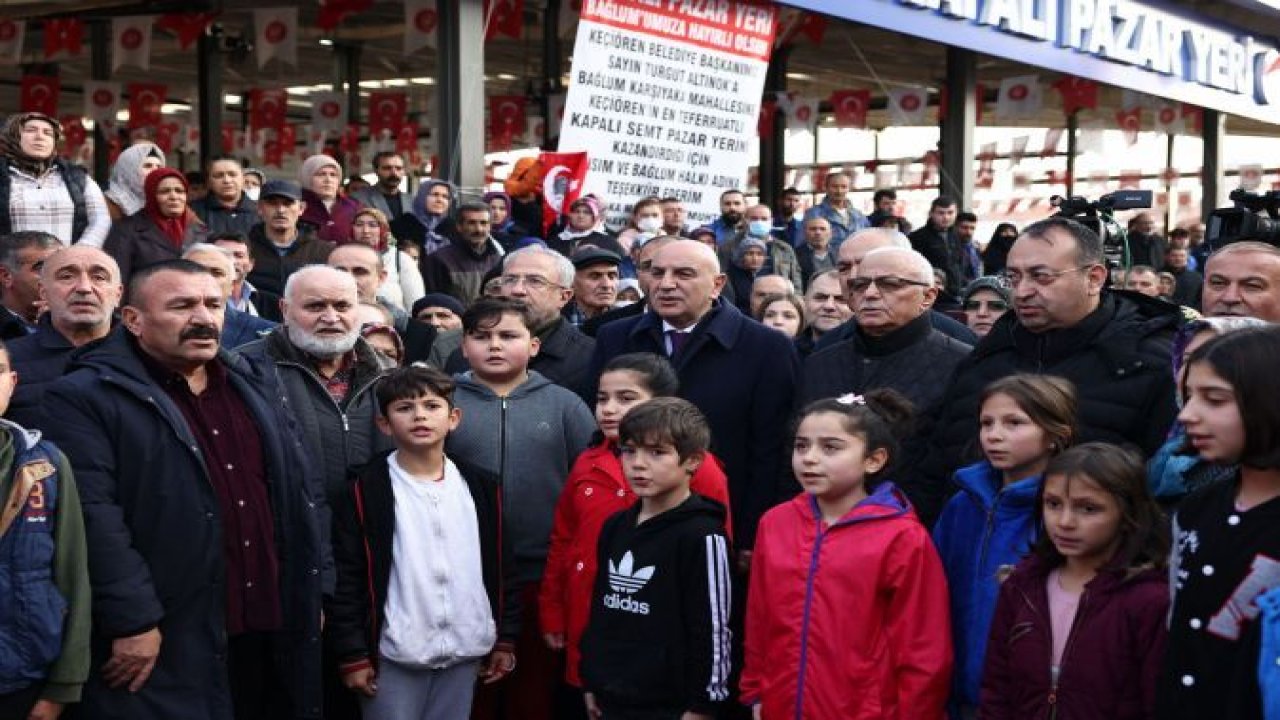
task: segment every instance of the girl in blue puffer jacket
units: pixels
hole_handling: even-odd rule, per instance
[[[999,587],[999,569],[1017,564],[1029,549],[1034,539],[1035,500],[1042,474],[1049,460],[1070,445],[1076,434],[1076,393],[1071,382],[1054,376],[1018,374],[994,382],[985,389],[981,402],[979,439],[985,460],[956,471],[953,478],[961,490],[948,501],[934,529],[934,539],[948,579],[956,658],[950,712],[953,720],[975,717],[988,635]]]

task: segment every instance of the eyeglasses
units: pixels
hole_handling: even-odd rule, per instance
[[[899,291],[911,286],[928,288],[933,286],[933,283],[923,282],[895,276],[886,275],[878,277],[859,277],[851,278],[848,282],[849,288],[855,292],[865,292],[873,283],[883,292],[891,293]]]
[[[1015,288],[1022,283],[1024,278],[1028,278],[1035,284],[1041,286],[1047,286],[1053,283],[1060,277],[1068,273],[1084,270],[1094,267],[1093,265],[1084,265],[1055,271],[1041,268],[1033,270],[1025,274],[1020,271],[1012,270],[1006,270],[996,275],[1000,282],[1007,288]]]
[[[986,301],[980,300],[966,300],[963,305],[964,310],[969,311],[975,311],[979,310],[985,306],[987,310],[994,312],[1004,312],[1009,308],[1009,304],[1003,300],[990,300]]]
[[[512,288],[522,283],[526,288],[536,291],[543,291],[553,288],[560,288],[561,286],[543,277],[536,275],[502,275],[498,281],[501,287],[506,288]]]

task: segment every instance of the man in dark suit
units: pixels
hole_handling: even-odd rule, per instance
[[[725,282],[715,252],[700,242],[679,239],[661,247],[654,256],[650,270],[649,313],[605,325],[599,329],[592,378],[612,357],[629,352],[653,352],[670,358],[680,378],[680,395],[696,405],[706,416],[712,432],[712,451],[723,461],[730,484],[735,542],[747,552],[753,545],[756,526],[762,514],[780,499],[786,459],[786,426],[792,410],[799,369],[798,353],[787,337],[744,316],[730,304],[718,299]]]

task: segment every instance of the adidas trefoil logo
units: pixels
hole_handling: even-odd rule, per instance
[[[608,608],[643,615],[649,614],[649,604],[636,601],[629,596],[643,588],[653,576],[655,571],[654,566],[635,568],[633,554],[629,551],[624,554],[619,563],[615,565],[613,559],[608,562],[608,582],[613,592],[604,597],[604,605]]]

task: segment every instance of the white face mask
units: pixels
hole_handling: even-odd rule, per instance
[[[641,231],[647,233],[654,233],[661,229],[662,225],[662,220],[658,217],[647,216],[637,220],[637,228]]]
[[[245,187],[244,193],[249,199],[254,201],[258,201],[260,192],[260,187]]]

